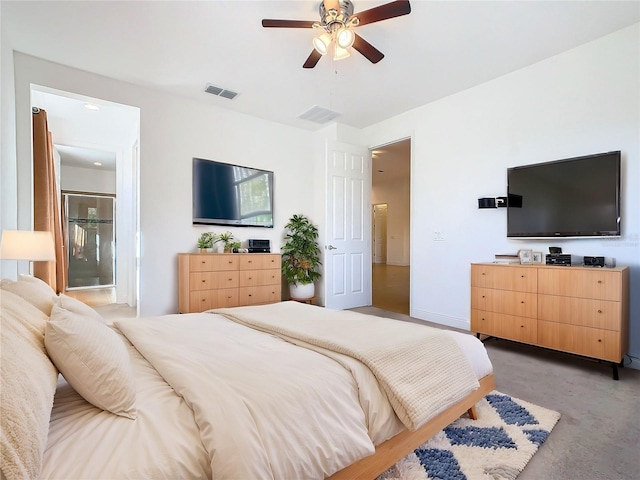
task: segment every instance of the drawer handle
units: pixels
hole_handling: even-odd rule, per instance
[[[524,325],[519,326],[522,328],[524,328]]]
[[[526,303],[522,300],[521,303],[522,304]]]
[[[603,282],[600,280],[597,281],[598,284],[602,284]]]
[[[207,263],[203,260],[200,262],[203,264]]]
[[[482,272],[481,274],[482,276],[486,275],[485,272]]]
[[[230,260],[229,259],[228,264],[232,264],[233,262],[234,261]]]
[[[249,280],[252,280],[252,277],[248,277]]]
[[[202,302],[205,302],[205,299],[201,299]]]
[[[525,278],[525,275],[521,275],[521,278]]]
[[[600,339],[598,339],[598,342],[602,342],[602,340]]]
[[[601,314],[602,312],[603,311],[599,309],[598,308],[597,313]]]
[[[205,283],[207,281],[203,279],[202,282],[203,283]]]
[[[485,295],[482,295],[482,298],[486,298]]]

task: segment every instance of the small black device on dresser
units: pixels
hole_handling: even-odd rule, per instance
[[[554,253],[550,253],[546,255],[546,265],[572,266],[572,254]]]
[[[583,266],[600,267],[604,267],[605,265],[605,257],[601,256],[584,256],[583,259]]]
[[[270,240],[266,239],[248,239],[248,253],[270,253]]]

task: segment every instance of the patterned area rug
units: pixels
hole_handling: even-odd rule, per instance
[[[471,420],[465,415],[454,422],[380,476],[376,480],[490,480],[515,479],[547,438],[560,417],[560,413],[508,396],[495,390],[477,404],[478,420]]]

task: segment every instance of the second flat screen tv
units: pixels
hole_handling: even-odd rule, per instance
[[[620,175],[621,151],[604,153],[530,165],[509,168],[507,172],[509,205],[507,209],[507,237],[535,237],[542,238],[577,237],[620,236]]]
[[[263,227],[273,228],[273,172],[197,158],[193,158],[192,181],[193,209],[193,224]]]

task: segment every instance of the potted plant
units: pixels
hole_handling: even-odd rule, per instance
[[[286,225],[285,243],[281,250],[282,260],[282,272],[289,286],[291,299],[305,299],[312,298],[315,293],[315,281],[320,278],[322,274],[317,270],[321,264],[319,255],[320,249],[317,242],[318,230],[305,215],[294,214]]]
[[[211,232],[204,232],[199,236],[197,243],[200,253],[207,252],[212,252],[213,246],[217,241],[217,237],[215,233]]]
[[[233,234],[229,231],[222,233],[217,236],[217,242],[223,242],[223,249],[224,253],[232,253],[233,248],[238,248],[240,244],[234,239]]]

